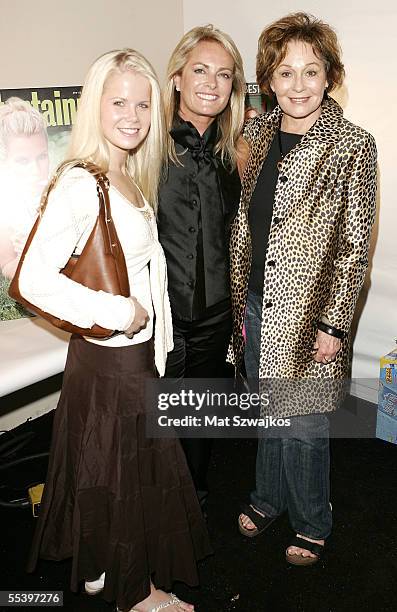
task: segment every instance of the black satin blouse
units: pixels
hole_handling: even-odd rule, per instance
[[[227,304],[230,298],[229,281],[229,244],[230,226],[237,211],[240,194],[240,182],[237,171],[228,172],[213,151],[217,135],[217,121],[213,122],[202,136],[191,123],[178,119],[170,133],[175,142],[176,152],[183,166],[170,163],[167,179],[160,186],[158,220],[159,238],[164,250],[167,261],[169,295],[174,318],[185,321],[196,320],[215,313],[218,305]]]

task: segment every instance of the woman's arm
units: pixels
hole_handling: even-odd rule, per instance
[[[20,292],[28,300],[46,312],[84,328],[89,328],[96,324],[106,328],[124,330],[129,328],[134,318],[134,304],[130,299],[87,288],[60,273],[78,244],[81,251],[95,223],[99,208],[94,178],[83,170],[76,169],[70,171],[60,179],[58,184],[49,196],[48,203],[22,267],[19,280]]]
[[[376,211],[376,146],[373,137],[365,132],[362,142],[351,161],[346,181],[344,214],[340,222],[338,249],[334,262],[334,272],[328,301],[322,313],[331,326],[342,332],[349,332],[358,296],[362,286],[368,264],[368,254],[369,242]]]

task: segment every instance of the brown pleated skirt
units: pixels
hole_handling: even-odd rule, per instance
[[[149,439],[145,433],[145,381],[155,377],[152,342],[118,348],[99,346],[76,336],[71,336],[61,396],[55,415],[49,466],[41,508],[27,569],[33,571],[39,557],[58,561],[72,556],[71,590],[77,591],[81,580],[96,580],[105,570],[106,576],[103,598],[116,602],[121,609],[129,609],[150,594],[150,577],[156,586],[169,589],[174,581],[182,581],[192,586],[198,583],[196,561],[211,553],[207,532],[183,452],[178,439]]]

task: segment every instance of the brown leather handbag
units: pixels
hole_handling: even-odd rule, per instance
[[[65,167],[82,167],[96,177],[96,187],[99,200],[99,214],[93,229],[80,255],[72,254],[67,264],[60,272],[67,277],[89,288],[97,291],[101,290],[112,294],[130,297],[130,290],[127,269],[123,251],[112,219],[108,192],[109,188],[109,180],[94,164],[83,161],[72,165],[68,164],[61,166],[58,172],[51,182],[42,202],[41,213],[37,219],[30,233],[20,258],[18,266],[9,288],[9,295],[33,313],[38,315],[47,320],[53,325],[68,332],[95,338],[104,339],[116,335],[117,331],[104,328],[95,324],[90,328],[81,328],[43,311],[33,304],[29,303],[19,292],[19,275],[26,254],[34,236],[47,203],[48,196]]]

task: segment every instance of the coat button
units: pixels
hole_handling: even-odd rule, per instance
[[[193,199],[192,201],[192,205],[195,206],[197,206],[198,202],[197,199]]]
[[[193,260],[194,255],[191,253],[187,255],[187,258],[191,260],[192,258]]]
[[[276,264],[274,260],[271,260],[267,262],[267,265],[270,267],[275,267]]]
[[[267,308],[271,308],[273,305],[274,304],[270,301],[268,301],[265,303],[265,307]]]
[[[194,287],[194,283],[193,281],[189,281],[186,283],[188,287],[192,288]]]
[[[189,232],[192,233],[196,232],[196,228],[192,226],[190,227],[189,228]]]
[[[280,176],[280,180],[283,184],[284,183],[288,181],[288,177],[284,175]]]

